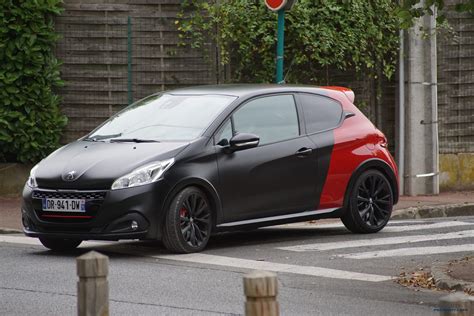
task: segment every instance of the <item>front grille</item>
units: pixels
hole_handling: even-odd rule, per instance
[[[32,197],[35,199],[51,198],[62,199],[76,199],[97,200],[104,200],[107,192],[105,191],[63,191],[34,191]]]
[[[106,197],[107,191],[58,191],[34,190],[32,194],[34,208],[37,215],[40,218],[44,221],[59,223],[70,223],[87,222],[93,219],[97,214]],[[85,206],[86,212],[51,212],[42,210],[42,198],[59,199],[86,199]]]

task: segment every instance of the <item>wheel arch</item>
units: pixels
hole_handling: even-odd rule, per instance
[[[213,215],[213,230],[216,225],[222,221],[222,210],[221,201],[217,192],[214,186],[208,181],[204,179],[200,178],[186,178],[174,185],[174,186],[166,196],[165,201],[163,205],[165,212],[176,195],[177,193],[186,188],[191,186],[196,187],[203,191],[206,196],[211,204],[212,209],[214,210]],[[160,227],[163,225],[164,215],[159,223]]]
[[[360,175],[365,171],[370,169],[374,169],[379,171],[386,176],[389,182],[394,195],[393,205],[397,204],[399,197],[398,186],[398,182],[395,173],[391,167],[384,161],[380,159],[374,158],[365,161],[358,166],[352,174],[347,187],[344,198],[344,209],[348,209],[348,205],[349,201],[350,193],[355,182]]]

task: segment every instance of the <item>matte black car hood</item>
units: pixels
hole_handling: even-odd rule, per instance
[[[97,189],[110,189],[114,180],[149,162],[171,158],[175,156],[188,145],[188,143],[176,142],[146,143],[119,143],[99,142],[77,141],[61,148],[40,162],[36,174],[36,178],[39,188],[96,190]],[[67,174],[74,171],[74,180],[67,180]]]

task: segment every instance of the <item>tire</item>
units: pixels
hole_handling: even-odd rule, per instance
[[[394,196],[390,183],[384,174],[379,171],[370,169],[364,172],[358,177],[351,189],[345,213],[341,218],[343,223],[347,229],[354,233],[374,233],[380,231],[388,222],[392,212]]]
[[[210,204],[206,195],[199,189],[195,187],[187,187],[181,191],[175,196],[170,205],[164,220],[163,227],[162,242],[169,251],[176,253],[190,253],[202,251],[206,246],[210,238],[212,226],[212,212]]]
[[[40,237],[39,239],[42,244],[47,248],[53,251],[61,252],[68,251],[72,250],[76,248],[81,244],[82,240],[72,239],[64,239],[54,238]]]

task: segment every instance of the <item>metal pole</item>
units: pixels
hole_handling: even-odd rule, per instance
[[[399,185],[399,191],[400,195],[404,195],[405,170],[404,166],[405,154],[405,73],[404,56],[405,52],[404,37],[404,30],[400,30],[399,35],[400,44],[399,61],[399,102],[398,123],[398,127],[399,131],[398,136],[398,155]]]
[[[437,8],[433,5],[431,8],[433,12],[430,21],[430,34],[431,66],[430,64],[431,72],[431,103],[432,139],[433,173],[435,173],[432,183],[433,187],[432,190],[432,194],[439,195],[439,146],[438,123],[438,90],[437,83],[438,85],[437,72],[437,35],[436,24]]]
[[[285,9],[282,9],[278,11],[278,28],[277,37],[278,41],[277,45],[277,49],[276,72],[276,83],[279,84],[283,84],[284,82],[283,72],[284,64],[284,39],[285,17]]]
[[[132,17],[128,16],[127,23],[127,90],[128,104],[134,103],[133,102],[132,79],[132,27],[131,18]]]

